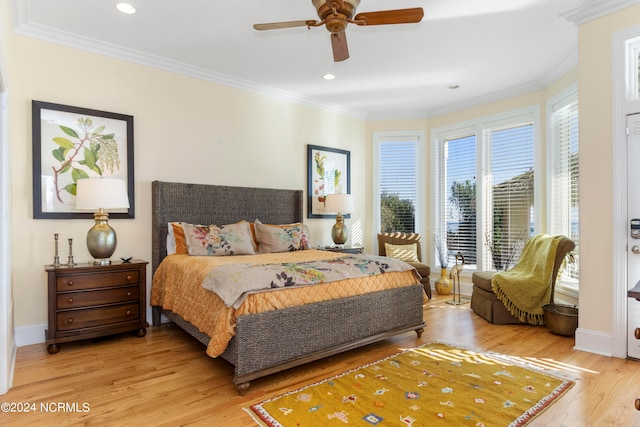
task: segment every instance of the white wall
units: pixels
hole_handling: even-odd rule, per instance
[[[351,188],[355,198],[356,211],[347,223],[365,225],[364,173],[365,161],[364,121],[298,105],[285,101],[40,41],[10,33],[6,51],[8,72],[15,77],[9,107],[12,117],[9,129],[12,171],[12,227],[15,232],[11,246],[17,339],[19,345],[44,341],[47,313],[47,288],[44,265],[52,263],[54,254],[53,233],[59,233],[61,241],[74,238],[73,254],[77,263],[91,260],[83,240],[93,220],[34,220],[32,210],[32,163],[31,99],[119,113],[134,116],[135,180],[136,218],[109,221],[118,234],[118,247],[114,256],[130,255],[151,260],[151,181],[156,180],[306,190],[306,145],[311,144],[351,150]],[[335,220],[325,219],[305,220],[311,229],[313,243],[331,244],[330,229]],[[60,244],[60,259],[66,263],[68,252],[66,244]]]
[[[626,339],[622,324],[622,337],[616,335],[620,329],[619,324],[627,319],[615,308],[626,306],[626,271],[620,271],[619,256],[626,256],[626,209],[620,209],[622,199],[626,208],[626,197],[615,184],[615,178],[619,171],[614,165],[615,144],[625,144],[624,140],[614,141],[614,135],[625,132],[614,127],[614,123],[620,123],[621,117],[614,117],[614,110],[623,115],[623,109],[613,105],[613,95],[614,79],[621,79],[619,75],[613,76],[614,36],[617,32],[640,25],[640,6],[634,6],[579,26],[579,57],[580,159],[580,210],[581,260],[580,309],[579,328],[576,335],[576,343],[578,348],[624,358]],[[622,229],[613,227],[615,223],[622,224]],[[617,80],[615,86],[622,84]],[[586,317],[581,313],[590,313]]]

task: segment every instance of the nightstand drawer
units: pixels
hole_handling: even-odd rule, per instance
[[[68,291],[104,287],[108,287],[131,284],[135,284],[139,283],[139,270],[126,270],[122,271],[94,274],[79,274],[61,275],[56,278],[56,291]]]
[[[82,307],[94,305],[100,305],[138,300],[140,293],[140,286],[132,286],[92,291],[80,292],[60,293],[56,295],[57,300],[56,307],[59,310]]]
[[[56,314],[57,331],[67,331],[77,329],[106,325],[119,322],[134,321],[139,319],[139,304],[128,304],[86,309],[62,311]]]

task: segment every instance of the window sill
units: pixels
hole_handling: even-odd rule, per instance
[[[555,288],[555,293],[554,302],[565,302],[570,304],[577,305],[579,297],[579,292],[578,283],[557,282]]]

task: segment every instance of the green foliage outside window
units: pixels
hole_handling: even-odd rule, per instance
[[[383,193],[381,196],[381,232],[404,232],[411,233],[415,232],[415,207],[411,200],[402,199],[396,194],[389,194]]]

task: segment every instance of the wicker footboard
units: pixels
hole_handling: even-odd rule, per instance
[[[240,394],[245,394],[251,380],[388,338],[399,333],[415,330],[420,336],[424,328],[422,305],[424,291],[421,283],[401,288],[261,313],[241,316],[237,318],[236,333],[222,357],[234,365],[235,369],[234,381]],[[169,313],[168,317],[204,343],[208,342],[207,337],[182,320]],[[154,325],[159,324],[159,316],[154,313]]]

